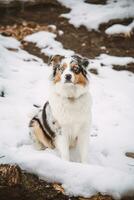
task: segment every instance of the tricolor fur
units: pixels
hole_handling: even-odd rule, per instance
[[[51,58],[49,63],[52,68],[52,79],[51,90],[49,98],[43,109],[33,118],[30,124],[32,129],[32,133],[35,143],[40,147],[57,148],[62,158],[68,160],[70,159],[69,152],[69,148],[77,145],[79,150],[80,158],[80,162],[87,162],[87,156],[89,140],[90,129],[91,119],[91,97],[89,91],[89,85],[90,85],[87,68],[88,66],[88,60],[77,55],[66,57],[56,55]]]

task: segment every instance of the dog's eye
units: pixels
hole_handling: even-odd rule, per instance
[[[59,71],[62,73],[64,71],[64,67],[63,66],[59,68]]]
[[[74,73],[79,74],[80,72],[80,67],[76,65],[76,67],[75,65],[72,69]]]

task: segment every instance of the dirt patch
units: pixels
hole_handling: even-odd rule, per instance
[[[109,36],[104,33],[104,30],[109,26],[115,23],[118,23],[127,24],[132,21],[132,19],[122,20],[117,20],[111,21],[107,24],[100,25],[100,32],[93,31],[89,31],[84,27],[76,28],[72,25],[68,23],[68,20],[61,17],[60,18],[60,14],[64,13],[68,13],[70,10],[61,5],[55,1],[52,3],[41,4],[25,7],[24,6],[23,10],[18,7],[9,9],[8,10],[4,8],[0,8],[0,24],[3,25],[19,23],[25,20],[30,21],[36,22],[41,25],[48,25],[52,24],[56,25],[58,30],[62,30],[64,33],[62,36],[58,35],[57,39],[63,44],[64,48],[71,49],[80,54],[89,58],[94,58],[102,53],[106,53],[111,55],[120,56],[134,56],[134,34],[129,38],[125,38],[119,35],[116,37]]]
[[[128,71],[129,71],[134,73],[134,63],[130,63],[125,66],[115,65],[113,65],[113,69],[117,70],[118,71],[125,71],[123,70]]]
[[[17,25],[17,23],[12,25],[0,26],[0,34],[2,34],[4,36],[10,36],[16,38],[16,39],[21,41],[28,35],[30,35],[37,32],[42,31],[47,31],[51,32],[56,33],[55,26],[53,29],[53,26],[46,26],[40,25],[36,23],[32,22],[28,22],[24,21],[22,23],[18,23]]]
[[[95,68],[90,68],[89,71],[94,74],[97,75],[99,74],[97,69]]]
[[[43,53],[41,53],[41,49],[37,47],[34,43],[28,42],[22,42],[22,45],[23,49],[32,54],[40,58],[46,63],[48,63],[48,58],[49,60],[48,56],[47,56]]]
[[[41,26],[47,26],[51,24],[56,25],[57,30],[61,30],[65,33],[62,35],[57,34],[57,40],[61,42],[66,49],[71,49],[80,54],[89,58],[94,58],[102,53],[104,53],[115,56],[134,56],[134,34],[131,35],[131,37],[125,37],[121,35],[111,36],[105,34],[105,29],[112,25],[116,23],[127,24],[131,23],[132,19],[118,20],[112,20],[106,24],[101,24],[99,32],[93,31],[88,31],[85,27],[81,26],[80,28],[75,28],[73,25],[69,24],[67,19],[60,17],[60,14],[64,13],[68,13],[70,10],[61,5],[55,1],[47,2],[43,4],[31,5],[27,7],[27,6],[22,9],[19,7],[14,7],[7,10],[7,8],[0,8],[0,25],[4,25],[4,26],[8,25],[19,24],[23,22],[24,20],[28,22],[31,21],[34,23],[38,23]],[[34,50],[34,56],[35,55],[39,56],[38,49],[32,50],[29,48],[32,54]],[[127,70],[133,71],[133,67],[131,64],[131,70],[128,66]],[[42,53],[39,57],[44,57]],[[115,66],[114,69],[118,69]],[[125,70],[125,68],[122,69]]]
[[[19,0],[5,1],[7,0],[1,0],[0,3],[0,7],[5,8],[6,6],[6,9],[15,7],[16,9],[16,7],[21,9],[22,10],[26,7],[27,7],[40,4],[57,4],[58,2],[51,0],[31,0],[27,1],[21,0],[17,1]]]
[[[106,4],[107,0],[100,0],[102,1],[98,0],[88,0],[84,1],[87,3],[98,4]]]

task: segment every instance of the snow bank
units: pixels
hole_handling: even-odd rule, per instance
[[[63,186],[67,194],[74,195],[79,195],[87,197],[99,193],[112,195],[114,198],[118,199],[125,194],[130,194],[134,193],[134,160],[124,156],[126,151],[134,151],[134,128],[133,124],[134,114],[133,110],[134,106],[134,76],[129,72],[119,72],[112,70],[111,65],[114,63],[121,62],[121,59],[117,57],[107,57],[107,55],[102,55],[98,58],[91,61],[90,67],[95,66],[99,72],[99,76],[91,75],[91,91],[93,98],[93,124],[89,147],[89,164],[86,165],[75,162],[69,162],[61,160],[56,150],[36,151],[33,147],[29,138],[28,124],[31,117],[36,111],[32,104],[38,104],[43,105],[49,94],[49,83],[48,78],[50,74],[50,68],[45,65],[40,58],[35,57],[20,49],[19,43],[11,38],[0,36],[0,94],[2,90],[5,92],[5,97],[0,97],[0,126],[2,131],[0,133],[0,156],[6,156],[0,159],[0,163],[18,163],[24,169],[37,174],[42,178],[49,181],[60,182]],[[44,36],[40,38],[41,42],[37,38],[41,33],[32,36],[36,36],[39,44],[44,50],[44,44],[49,43]],[[71,154],[72,160],[77,160],[76,152],[72,150]],[[52,52],[51,53],[55,52],[59,47],[59,43],[56,43]],[[5,48],[18,48],[17,53]],[[122,60],[122,64],[128,62],[133,58],[126,60]],[[101,67],[101,62],[105,62],[106,67]],[[52,38],[51,32],[46,36]],[[35,42],[35,37],[32,38]],[[60,47],[63,52],[65,51]]]
[[[63,47],[61,43],[55,40],[56,36],[56,34],[44,31],[39,31],[41,32],[35,33],[31,35],[26,36],[24,40],[30,42],[36,43],[37,47],[41,48],[41,52],[46,54],[47,56],[59,54],[60,55],[72,55],[74,52],[70,50],[63,49]]]
[[[43,72],[44,74],[44,64],[41,59],[31,55],[24,51],[19,48],[19,43],[16,39],[0,36],[0,95],[3,90],[5,98],[0,97],[0,113],[1,111],[0,119],[2,131],[0,135],[0,139],[1,143],[0,146],[2,143],[13,146],[17,145],[26,139],[28,135],[28,130],[27,126],[29,117],[26,113],[30,111],[32,107],[33,103],[38,102],[38,97],[40,100],[40,93],[39,88],[41,87],[45,92],[45,85],[47,85],[46,79],[42,85],[40,81],[44,79]],[[7,49],[4,47],[19,49],[15,52]],[[23,123],[22,124],[22,120],[26,125],[25,127]],[[11,134],[12,130],[15,133]],[[42,97],[42,101],[43,99],[45,97]],[[32,85],[36,84],[36,86]],[[40,85],[40,87],[37,86]]]
[[[134,17],[134,1],[132,0],[119,0],[113,1],[115,0],[109,0],[106,5],[102,5],[98,4],[98,5],[95,4],[85,3],[84,0],[58,0],[60,3],[67,7],[71,9],[70,13],[60,15],[70,20],[68,21],[76,27],[81,27],[79,26],[84,25],[87,29],[91,30],[90,29],[98,30],[101,23],[106,23],[111,20],[116,19],[122,19],[127,18]]]
[[[11,155],[15,152],[10,152],[11,158],[14,158],[14,162],[19,163],[22,168],[27,169],[31,172],[36,173],[41,177],[39,178],[44,178],[49,181],[62,183],[62,187],[63,186],[67,194],[74,196],[78,195],[88,197],[97,194],[99,191],[103,194],[108,194],[113,196],[114,198],[119,199],[123,195],[128,193],[131,194],[134,188],[133,184],[134,182],[134,177],[127,173],[120,170],[120,171],[110,167],[106,167],[94,164],[86,165],[81,164],[77,163],[69,162],[64,161],[57,157],[53,151],[45,151],[43,152],[35,151],[32,147],[24,146],[20,148],[17,154],[18,149],[16,149],[15,155]]]
[[[112,56],[105,54],[101,54],[98,58],[97,56],[97,60],[99,60],[99,62],[107,66],[108,65],[122,65],[120,66],[126,65],[130,63],[134,63],[134,58],[132,57],[122,57]]]
[[[125,25],[117,24],[113,25],[110,27],[106,29],[105,33],[109,35],[117,34],[121,34],[122,33],[126,36],[130,36],[132,32],[132,31],[134,28],[134,21],[132,21],[129,25]]]
[[[11,37],[3,37],[1,34],[0,36],[0,45],[4,47],[18,49],[20,45],[20,42],[15,39]]]

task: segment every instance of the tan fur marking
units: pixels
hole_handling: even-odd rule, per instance
[[[74,74],[75,78],[75,84],[79,84],[85,86],[87,84],[87,80],[83,75],[82,73],[78,74]]]
[[[61,79],[61,72],[59,71],[57,72],[56,73],[56,74],[54,78],[54,83],[56,83],[60,81]],[[66,63],[62,63],[64,64],[60,67],[63,67],[64,69],[68,66],[67,65]]]
[[[61,80],[61,76],[60,72],[57,72],[54,78],[54,83],[56,83],[60,81]]]
[[[53,148],[53,146],[51,140],[46,137],[43,132],[41,128],[40,127],[39,123],[35,120],[34,122],[33,120],[32,126],[34,130],[34,134],[35,134],[37,140],[47,148],[48,147],[49,148]]]
[[[68,66],[67,65],[66,63],[63,63],[62,66],[64,69]]]

